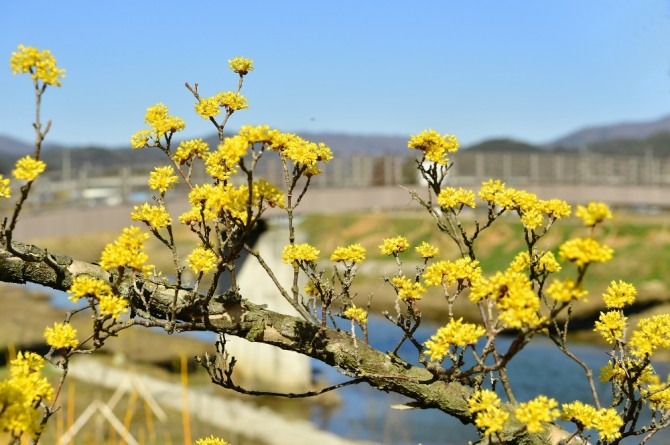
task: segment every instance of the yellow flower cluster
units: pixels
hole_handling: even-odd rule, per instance
[[[401,236],[389,238],[383,240],[383,244],[379,246],[382,254],[387,255],[397,255],[398,253],[406,251],[410,246],[408,241],[405,237]]]
[[[201,98],[195,105],[195,110],[198,115],[207,120],[220,114],[221,108],[225,108],[228,113],[243,109],[248,108],[248,101],[244,96],[236,92],[221,92],[214,96],[206,98]]]
[[[77,303],[80,298],[85,298],[89,296],[94,296],[98,298],[113,293],[110,285],[105,281],[81,275],[74,278],[71,286],[67,292],[71,294],[69,298],[73,303]]]
[[[299,262],[305,262],[312,263],[317,261],[320,252],[314,247],[306,243],[300,244],[291,244],[284,246],[282,254],[282,262],[286,264],[291,264]]]
[[[536,273],[544,274],[560,272],[561,267],[551,250],[538,253],[534,253],[534,259],[536,262]],[[509,267],[510,271],[519,272],[530,269],[530,255],[525,250],[516,255]]]
[[[595,326],[594,331],[600,333],[603,338],[610,344],[614,344],[617,340],[622,342],[627,319],[620,311],[614,310],[615,311],[602,312],[600,313],[599,320],[595,322]]]
[[[228,91],[224,92],[218,93],[215,97],[219,106],[226,108],[227,112],[232,112],[248,108],[248,101],[246,97],[237,92]]]
[[[492,278],[483,278],[473,283],[470,296],[471,301],[476,302],[489,298],[494,301],[500,311],[500,320],[508,327],[518,329],[538,326],[544,322],[544,318],[539,316],[540,300],[534,290],[531,282],[525,274],[508,270],[503,273],[498,271]]]
[[[559,256],[562,260],[566,260],[575,263],[579,268],[591,263],[604,263],[610,261],[613,255],[613,251],[610,247],[601,244],[597,241],[591,238],[576,238],[564,242],[559,248]]]
[[[110,317],[115,319],[119,318],[121,314],[124,314],[128,312],[128,303],[126,299],[122,297],[114,295],[109,295],[99,298],[99,309],[101,315]]]
[[[182,141],[173,155],[172,158],[177,164],[182,165],[190,159],[193,158],[203,158],[206,153],[209,152],[209,146],[202,138]]]
[[[367,322],[368,315],[367,311],[354,305],[352,305],[346,309],[343,314],[344,317],[353,320],[361,325],[366,324]]]
[[[71,324],[55,323],[53,327],[46,327],[44,334],[47,344],[52,347],[57,349],[72,348],[76,348],[79,344],[77,337],[77,331]]]
[[[555,279],[546,290],[547,295],[553,299],[560,302],[568,302],[584,298],[588,293],[588,291],[584,289],[573,280],[568,278],[562,280],[558,279]]]
[[[478,260],[473,260],[468,257],[464,257],[453,261],[440,261],[428,266],[425,270],[422,276],[426,285],[431,287],[445,285],[451,285],[457,283],[463,283],[467,280],[471,285],[481,279],[482,273]]]
[[[68,291],[71,295],[69,299],[75,303],[81,298],[94,298],[98,300],[100,312],[103,316],[108,316],[117,320],[122,313],[128,313],[128,303],[126,299],[113,294],[111,286],[107,283],[101,280],[82,275],[74,278],[71,286]]]
[[[409,279],[405,277],[394,277],[391,282],[396,290],[398,297],[398,299],[406,301],[411,300],[418,300],[422,298],[424,293],[425,295],[426,290],[420,283],[414,282]]]
[[[48,49],[40,51],[36,48],[22,45],[18,45],[18,51],[12,53],[10,60],[10,66],[13,74],[31,73],[31,76],[35,82],[41,80],[44,84],[61,86],[61,79],[65,77],[65,70],[57,67],[55,58]]]
[[[632,304],[635,300],[637,295],[637,289],[631,284],[621,280],[618,282],[612,281],[608,287],[606,292],[603,297],[606,307],[610,308],[619,309],[623,308],[624,306]]]
[[[592,406],[578,401],[566,404],[563,403],[561,417],[564,420],[574,422],[584,426],[584,428],[597,430],[600,440],[613,441],[622,436],[618,429],[625,424],[614,408],[604,408],[599,410]]]
[[[183,130],[186,127],[184,121],[180,118],[170,115],[167,106],[162,103],[159,103],[148,108],[145,114],[145,123],[150,126],[151,130],[140,130],[131,136],[131,145],[133,149],[143,148],[149,144],[152,137],[154,138],[156,145],[161,137]]]
[[[666,411],[670,409],[670,374],[668,377],[668,381],[664,382],[660,382],[658,376],[655,376],[655,382],[648,385],[648,386],[645,390],[641,391],[641,395],[648,400],[649,406],[652,410]]]
[[[448,187],[441,190],[437,197],[437,202],[439,206],[443,208],[461,210],[464,205],[472,208],[476,208],[475,195],[473,191],[460,188],[456,189],[451,187]]]
[[[632,334],[628,344],[633,354],[638,357],[650,356],[659,348],[666,348],[670,347],[670,314],[661,314],[641,319],[638,324],[637,328]]]
[[[658,377],[650,364],[647,363],[642,369],[642,360],[626,358],[624,367],[618,360],[615,364],[611,359],[605,366],[600,368],[600,382],[613,382],[621,386],[627,380],[638,387],[644,384],[658,382]],[[634,373],[630,371],[632,369],[639,370]]]
[[[426,160],[442,165],[446,165],[448,161],[447,153],[455,153],[458,149],[460,145],[456,137],[448,134],[441,135],[432,129],[422,131],[422,132],[416,135],[411,135],[408,144],[408,149],[415,149],[423,152]]]
[[[605,220],[606,219],[612,219],[612,214],[609,208],[605,203],[599,202],[589,202],[586,207],[578,204],[575,214],[576,217],[581,218],[586,226],[592,227]]]
[[[219,145],[217,150],[208,154],[205,158],[206,171],[212,178],[224,181],[230,178],[231,175],[237,172],[236,165],[246,153],[249,146],[249,141],[241,136],[237,135],[232,137],[227,138]]]
[[[142,206],[134,206],[134,212],[131,213],[132,220],[137,221],[143,221],[155,229],[166,227],[172,224],[172,219],[164,206],[153,206],[145,202]]]
[[[4,178],[2,174],[0,174],[0,198],[2,197],[7,198],[11,198],[10,178]]]
[[[505,209],[510,210],[515,210],[519,212],[523,226],[530,230],[533,230],[542,225],[543,221],[545,215],[554,220],[569,216],[571,212],[571,208],[566,202],[557,199],[545,200],[541,200],[535,194],[525,191],[512,188],[507,188],[505,184],[498,180],[489,180],[483,182],[478,194],[481,199]]]
[[[222,439],[216,437],[212,435],[208,437],[202,439],[198,439],[195,444],[196,445],[230,445],[230,444]]]
[[[470,413],[475,415],[475,425],[479,430],[483,430],[486,437],[503,430],[505,424],[509,418],[509,414],[500,408],[501,403],[495,391],[483,389],[475,392],[468,400],[468,409]]]
[[[544,428],[541,422],[553,422],[560,414],[559,410],[555,409],[558,405],[557,401],[551,398],[541,395],[534,399],[520,404],[519,408],[515,408],[515,415],[516,419],[525,424],[528,432],[533,433],[543,432]]]
[[[337,262],[362,263],[366,258],[366,249],[360,244],[356,243],[345,247],[337,247],[329,259],[333,262]]]
[[[246,75],[250,71],[254,70],[253,64],[253,60],[241,57],[237,57],[232,59],[228,60],[229,64],[229,69],[241,75]]]
[[[439,254],[439,249],[424,241],[418,246],[414,249],[422,258],[427,259],[433,258]]]
[[[148,108],[145,114],[145,123],[150,126],[153,131],[154,135],[158,138],[168,133],[172,133],[180,131],[185,128],[185,124],[182,119],[168,114],[169,112],[168,107],[162,103],[159,103]]]
[[[285,208],[285,194],[275,186],[263,179],[260,179],[252,184],[252,198],[252,205],[259,209],[262,207],[262,202],[272,207]],[[246,185],[243,189],[246,190]]]
[[[217,255],[211,250],[203,247],[199,247],[194,249],[187,259],[188,265],[195,274],[207,273],[216,268],[218,260]]]
[[[463,347],[474,344],[487,332],[484,328],[475,324],[469,323],[464,323],[460,317],[458,320],[452,319],[444,326],[439,328],[433,336],[423,344],[424,345],[431,360],[441,362],[448,353],[450,346]]]
[[[32,352],[19,352],[16,359],[10,361],[10,376],[4,380],[0,381],[0,431],[8,433],[17,438],[24,433],[34,437],[41,431],[40,421],[42,417],[38,407],[40,402],[51,400],[54,394],[53,389],[45,377],[40,374],[44,364],[44,359],[39,355]]]
[[[15,165],[15,169],[12,171],[12,175],[19,180],[34,181],[46,168],[46,164],[42,161],[29,156],[25,156],[17,161]]]
[[[134,227],[124,228],[122,234],[112,243],[106,245],[101,255],[100,266],[106,270],[111,270],[119,268],[130,268],[134,270],[146,273],[152,268],[144,264],[148,261],[148,256],[144,250],[144,243],[150,236],[146,233],[142,233],[140,227]]]
[[[158,190],[162,195],[169,189],[173,188],[174,184],[178,183],[178,178],[175,174],[174,170],[172,166],[165,166],[161,167],[154,167],[154,171],[150,172],[148,183],[149,187],[153,190]]]

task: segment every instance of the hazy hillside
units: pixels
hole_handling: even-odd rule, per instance
[[[586,144],[599,143],[617,139],[634,140],[646,139],[658,133],[665,132],[670,132],[670,115],[662,118],[648,122],[627,122],[607,125],[586,127],[562,137],[547,145],[550,147],[579,147]]]
[[[670,156],[670,116],[645,123],[626,123],[603,126],[588,127],[565,136],[548,145],[536,146],[522,141],[510,139],[491,139],[465,148],[471,150],[486,152],[525,152],[530,153],[540,150],[570,151],[585,150],[591,153]],[[156,149],[132,150],[128,148],[102,147],[67,147],[51,144],[45,144],[42,157],[52,169],[59,169],[67,157],[64,151],[70,148],[76,150],[76,155],[70,154],[71,169],[75,170],[87,164],[115,167],[123,165],[156,164],[165,162],[164,154]],[[340,134],[336,133],[306,133],[299,133],[304,138],[317,142],[324,142],[332,148],[336,156],[347,156],[353,154],[404,154],[411,155],[407,148],[408,136],[368,135]],[[32,152],[33,146],[27,142],[0,135],[0,174],[8,174],[19,157]],[[219,143],[216,135],[210,135],[204,138],[213,148]]]

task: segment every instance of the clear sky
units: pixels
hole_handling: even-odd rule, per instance
[[[28,76],[12,76],[8,59],[19,43],[51,50],[67,73],[61,88],[50,88],[44,99],[43,117],[55,121],[47,141],[78,145],[128,146],[131,134],[142,127],[145,108],[161,101],[186,122],[185,138],[212,134],[213,127],[194,113],[192,97],[183,82],[198,83],[204,96],[235,88],[237,75],[227,70],[227,60],[240,55],[254,60],[256,69],[246,79],[242,93],[249,98],[250,108],[233,115],[229,130],[244,124],[267,124],[285,131],[319,131],[371,134],[408,135],[429,128],[457,135],[464,145],[492,137],[507,136],[535,143],[547,142],[586,125],[651,120],[670,114],[670,2],[666,0],[570,0],[364,1],[360,0],[316,1],[232,1],[118,0],[109,2],[74,0],[65,2],[0,0],[0,73],[0,134],[32,141],[33,92]]]

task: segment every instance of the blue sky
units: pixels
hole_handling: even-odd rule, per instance
[[[227,69],[227,60],[240,55],[254,59],[256,70],[247,77],[243,91],[251,106],[233,116],[229,130],[244,124],[267,124],[285,131],[319,131],[406,136],[428,128],[457,135],[465,145],[491,137],[506,136],[537,143],[547,142],[586,125],[649,120],[670,114],[670,8],[668,0],[592,0],[348,1],[119,1],[111,2],[0,1],[0,65],[0,134],[32,141],[33,95],[29,77],[11,75],[9,57],[19,44],[51,49],[67,73],[62,88],[51,88],[44,97],[43,117],[54,121],[47,141],[77,145],[127,146],[131,134],[142,127],[145,108],[160,101],[188,123],[184,137],[197,137],[213,133],[212,126],[195,114],[192,99],[183,82],[198,83],[204,96],[235,88],[236,76]]]

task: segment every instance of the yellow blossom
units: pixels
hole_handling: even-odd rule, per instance
[[[666,411],[670,409],[670,374],[668,377],[668,381],[664,382],[658,382],[658,376],[656,376],[656,382],[649,384],[645,391],[641,391],[641,395],[648,400],[649,406],[652,410]]]
[[[344,317],[355,321],[361,325],[366,324],[367,322],[368,315],[367,311],[354,305],[349,306],[343,313]]]
[[[525,424],[529,433],[534,433],[543,432],[544,428],[541,422],[553,422],[561,413],[555,408],[559,405],[556,400],[541,395],[534,399],[520,404],[519,408],[515,408],[515,415],[516,419]]]
[[[99,298],[99,306],[100,314],[104,316],[108,316],[114,319],[118,319],[120,315],[128,312],[128,303],[126,299],[122,297],[114,295],[107,295]]]
[[[195,274],[207,273],[216,268],[218,259],[215,253],[209,249],[198,247],[188,256],[187,261],[191,269]]]
[[[494,391],[484,389],[476,391],[468,400],[468,409],[470,413],[475,415],[475,425],[479,430],[483,430],[486,437],[503,430],[505,424],[509,418],[509,414],[500,408],[500,400]]]
[[[41,80],[44,84],[61,86],[61,79],[65,77],[65,70],[61,69],[56,66],[56,60],[49,50],[44,50],[40,51],[36,48],[22,45],[18,45],[18,51],[12,53],[10,60],[10,66],[13,74],[26,73],[30,73],[34,81]]]
[[[4,178],[2,174],[0,174],[0,197],[9,198],[11,197],[10,178]]]
[[[599,332],[604,339],[610,344],[614,344],[617,340],[622,341],[627,319],[620,311],[614,310],[615,311],[603,312],[600,313],[599,320],[595,322],[595,326],[594,331]]]
[[[263,179],[260,179],[253,183],[252,197],[254,206],[259,209],[264,205],[274,207],[285,208],[285,194],[273,185]]]
[[[147,146],[151,137],[151,131],[144,129],[146,130],[140,130],[135,133],[131,136],[131,147],[134,149],[139,149]]]
[[[645,359],[631,359],[629,358],[625,360],[625,366],[622,366],[621,362],[609,360],[607,364],[600,368],[600,381],[604,383],[607,382],[613,382],[621,386],[626,380],[638,387],[645,384],[658,382],[658,377],[649,363],[644,364],[646,365],[642,369],[642,361]],[[636,372],[630,372],[635,368]]]
[[[433,286],[450,285],[467,281],[471,284],[475,282],[481,278],[482,271],[477,260],[473,260],[468,257],[464,257],[453,261],[440,261],[428,266],[422,275],[423,279],[427,286]]]
[[[260,125],[256,126],[246,125],[242,125],[238,133],[239,135],[247,140],[249,144],[263,143],[270,144],[274,146],[278,139],[282,139],[281,134],[277,129],[272,129],[267,125]],[[297,135],[285,134],[283,136],[296,136]],[[277,147],[273,147],[273,150],[280,151]]]
[[[621,280],[618,282],[612,281],[608,287],[606,292],[603,297],[605,304],[608,308],[620,309],[627,305],[633,304],[637,295],[637,289],[631,284]]]
[[[177,164],[181,165],[190,159],[197,157],[202,158],[209,150],[209,145],[201,138],[184,141],[182,141],[173,155],[172,158]]]
[[[558,279],[554,279],[553,281],[546,290],[547,295],[553,299],[560,302],[568,302],[580,299],[586,296],[588,292],[571,279],[567,278],[562,280]]]
[[[607,219],[612,219],[612,214],[608,206],[602,202],[589,202],[586,207],[578,204],[575,215],[583,220],[584,224],[590,228]]]
[[[241,75],[246,75],[250,71],[254,70],[253,64],[253,60],[241,57],[237,57],[232,59],[228,60],[229,64],[229,69]]]
[[[172,133],[183,130],[185,127],[184,121],[180,118],[168,114],[168,107],[161,103],[155,105],[148,108],[145,114],[145,123],[151,127],[154,135],[157,139],[168,133]]]
[[[46,164],[42,161],[29,156],[25,156],[17,161],[12,174],[16,179],[20,180],[33,181],[46,169]]]
[[[571,206],[566,202],[562,200],[558,199],[549,199],[551,200],[542,201],[541,204],[543,212],[553,219],[558,219],[570,216],[571,212]]]
[[[623,421],[614,408],[605,408],[598,410],[592,406],[583,403],[579,401],[574,402],[562,405],[561,419],[573,422],[583,426],[584,428],[597,430],[601,440],[615,440],[621,436],[619,429],[623,425]]]
[[[145,203],[141,206],[134,206],[134,212],[131,213],[132,220],[137,221],[143,221],[155,229],[166,227],[172,224],[172,219],[164,206],[153,206]]]
[[[446,153],[453,153],[457,151],[459,147],[459,143],[456,137],[448,134],[441,135],[432,129],[422,131],[422,132],[416,135],[411,135],[408,144],[408,149],[415,149],[423,152],[426,160],[442,165],[445,165],[449,162]]]
[[[573,262],[580,268],[588,264],[597,262],[604,263],[612,260],[613,251],[610,247],[603,245],[591,238],[576,238],[564,242],[559,248],[559,258]]]
[[[365,261],[365,257],[366,251],[359,243],[353,244],[346,247],[337,247],[329,259],[333,262],[339,262],[360,263]]]
[[[218,147],[216,151],[208,153],[205,158],[206,172],[213,178],[221,180],[225,180],[229,179],[231,175],[237,172],[236,166],[240,160],[247,152],[249,145],[248,140],[240,135],[236,135],[225,139]]]
[[[439,249],[436,247],[424,241],[418,246],[414,249],[422,258],[427,259],[433,258],[439,254]]]
[[[74,278],[71,286],[68,291],[71,295],[69,298],[72,302],[76,303],[81,298],[85,298],[89,296],[94,296],[98,298],[111,294],[112,290],[110,285],[104,281],[99,279],[93,278],[83,275],[79,275]]]
[[[112,243],[106,245],[101,255],[100,266],[106,270],[111,270],[126,267],[143,272],[147,272],[151,267],[144,265],[148,259],[148,255],[144,251],[144,243],[150,236],[146,233],[142,233],[140,227],[130,227],[124,229],[122,234]]]
[[[443,208],[447,208],[459,210],[464,206],[475,208],[476,205],[475,200],[475,196],[473,191],[460,188],[456,189],[451,187],[446,187],[440,191],[437,200],[438,205]]]
[[[229,113],[243,109],[248,108],[248,102],[246,97],[237,92],[228,91],[226,92],[222,92],[216,95],[215,98],[217,101],[218,106],[226,108]]]
[[[178,182],[178,177],[174,174],[174,170],[172,166],[164,166],[162,167],[154,167],[154,171],[150,172],[148,183],[149,187],[153,190],[157,190],[161,192],[161,194],[165,193],[169,189],[173,188],[173,185]]]
[[[636,329],[632,334],[628,344],[631,349],[631,353],[638,357],[643,357],[652,355],[657,348],[666,348],[670,347],[670,314],[662,314],[644,318],[640,320]]]
[[[207,119],[217,116],[221,112],[218,101],[216,97],[211,97],[207,98],[201,98],[195,105],[195,110],[202,118]]]
[[[474,302],[478,302],[486,298],[492,299],[500,310],[500,321],[509,328],[520,329],[524,327],[536,327],[545,321],[543,317],[539,316],[540,301],[527,275],[509,270],[503,273],[498,271],[492,278],[477,280],[471,287],[470,299]]]
[[[17,437],[24,433],[34,438],[42,429],[41,421],[43,413],[39,407],[40,402],[51,400],[54,394],[54,390],[45,377],[40,374],[44,364],[44,359],[39,355],[32,352],[20,352],[10,363],[9,377],[0,382],[0,398],[2,406],[0,413],[0,430],[12,434]]]
[[[212,435],[212,436],[201,439],[198,439],[195,444],[196,445],[230,445],[230,444],[222,439],[216,437]]]
[[[79,344],[77,337],[77,330],[73,328],[71,324],[55,323],[53,327],[47,327],[44,332],[44,336],[48,345],[56,349],[69,348],[76,348]]]
[[[489,202],[494,204],[498,201],[498,197],[506,190],[506,185],[499,180],[489,179],[491,180],[484,181],[478,193],[478,195],[481,199]]]
[[[300,244],[289,244],[284,247],[282,255],[282,261],[286,264],[290,264],[303,261],[310,263],[316,262],[320,252],[314,247],[306,243]]]
[[[396,289],[398,297],[398,299],[407,301],[408,300],[418,300],[422,298],[426,290],[420,283],[414,282],[405,277],[395,277],[390,281]]]
[[[382,254],[387,255],[397,255],[398,253],[406,251],[410,247],[407,238],[400,236],[389,238],[383,240],[383,244],[379,246]]]
[[[462,322],[462,317],[456,320],[452,319],[444,326],[439,328],[436,333],[428,340],[424,343],[427,353],[431,360],[441,362],[448,353],[451,346],[462,347],[475,344],[481,336],[487,332],[484,328],[475,324]]]

